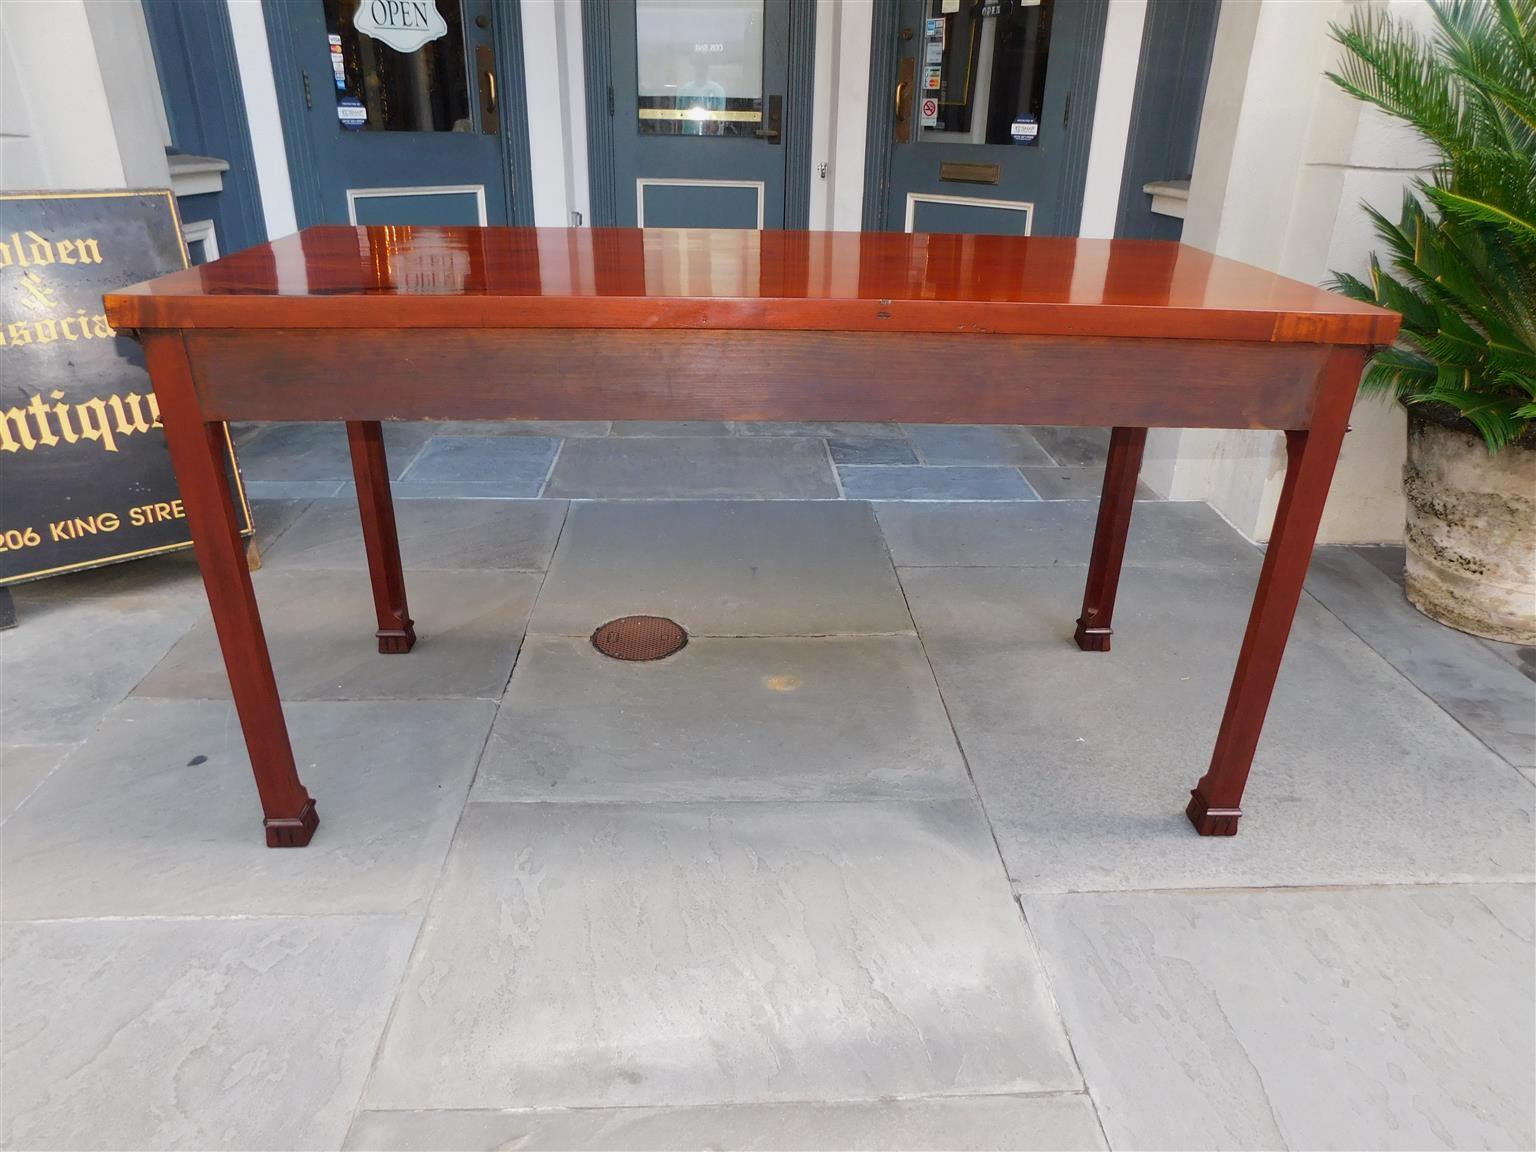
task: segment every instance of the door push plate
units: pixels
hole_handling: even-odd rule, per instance
[[[1000,165],[944,161],[939,165],[939,180],[947,182],[957,182],[988,185],[997,185],[1000,181]]]

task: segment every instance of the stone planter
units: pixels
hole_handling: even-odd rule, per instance
[[[1463,631],[1501,641],[1536,645],[1536,440],[1529,436],[1490,457],[1482,439],[1450,413],[1431,412],[1421,405],[1408,408],[1408,449],[1403,481],[1408,505],[1406,532],[1406,588],[1408,599],[1424,614]]]

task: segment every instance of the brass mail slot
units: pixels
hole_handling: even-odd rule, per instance
[[[941,181],[996,185],[1000,182],[1000,166],[996,164],[986,164],[955,162],[940,162],[939,177]]]
[[[760,110],[739,110],[711,109],[700,107],[676,108],[648,108],[638,108],[638,119],[643,120],[738,122],[761,122],[762,114]]]

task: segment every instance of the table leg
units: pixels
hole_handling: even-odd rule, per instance
[[[412,620],[409,615],[381,423],[359,421],[346,424],[378,625],[376,635],[380,653],[408,653],[416,641]]]
[[[1287,432],[1287,469],[1251,612],[1209,769],[1192,791],[1186,814],[1201,835],[1235,835],[1241,811],[1239,806],[1298,603],[1361,371],[1363,354],[1354,348],[1334,351],[1323,370],[1311,429]]]
[[[1082,610],[1074,636],[1079,648],[1086,651],[1109,651],[1112,632],[1111,621],[1147,432],[1144,428],[1115,427],[1111,436]]]
[[[247,565],[225,467],[223,423],[203,421],[180,332],[153,332],[144,334],[145,351],[184,508],[265,817],[268,847],[302,847],[309,842],[319,822],[314,802],[299,779]]]

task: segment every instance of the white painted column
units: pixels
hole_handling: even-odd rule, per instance
[[[1347,20],[1350,4],[1340,0],[1299,4],[1278,0],[1226,0],[1221,13],[1183,235],[1185,242],[1313,284],[1323,284],[1332,268],[1363,273],[1373,240],[1359,201],[1365,199],[1395,214],[1402,186],[1427,159],[1422,146],[1409,134],[1342,94],[1324,75],[1338,57],[1328,24]],[[1203,499],[1252,539],[1267,539],[1284,476],[1283,440],[1279,433],[1207,430],[1160,430],[1149,436],[1143,478],[1155,489],[1176,499]],[[1406,445],[1401,409],[1376,400],[1357,402],[1318,539],[1327,542],[1372,542],[1400,540],[1404,521],[1400,474]],[[1393,5],[1422,18],[1429,14],[1420,0]]]
[[[528,119],[532,189],[514,189],[514,197],[532,195],[535,223],[540,226],[563,227],[573,224],[573,213],[580,212],[583,223],[590,224],[590,189],[587,158],[586,105],[581,6],[573,0],[521,0],[525,84],[524,105],[518,112]]]
[[[810,189],[810,228],[857,232],[862,226],[863,194],[874,4],[895,0],[817,0]]]
[[[266,26],[259,0],[227,0],[239,76],[250,134],[258,188],[267,237],[271,239],[297,232],[297,222]]]
[[[1128,142],[1148,0],[1111,0],[1107,17],[1085,185],[1084,201],[1079,236],[1106,239],[1114,235]]]
[[[0,59],[3,68],[0,111],[0,186],[8,190],[121,188],[144,179],[161,188],[169,185],[157,123],[152,118],[147,125],[114,122],[113,93],[104,73],[90,11],[83,0],[6,0],[0,4]],[[112,12],[95,12],[103,27],[112,23]],[[142,10],[129,13],[142,24]]]

